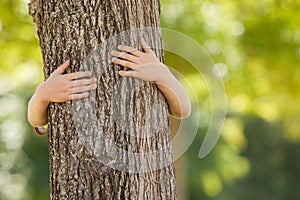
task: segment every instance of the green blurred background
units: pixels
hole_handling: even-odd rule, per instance
[[[181,72],[191,84],[200,101],[201,117],[199,131],[193,143],[177,164],[179,194],[181,199],[200,200],[293,200],[300,199],[300,93],[300,70],[299,66],[300,56],[300,0],[242,0],[238,1],[226,0],[219,1],[189,0],[161,0],[162,8],[162,27],[179,31],[195,39],[207,50],[221,72],[227,96],[227,116],[221,138],[211,153],[203,159],[198,159],[198,152],[209,123],[210,113],[210,97],[203,80],[196,78],[185,61],[171,54],[166,54],[166,63]],[[32,19],[28,14],[27,5],[28,0],[0,0],[0,200],[28,199],[33,200],[49,199],[49,183],[47,138],[36,136],[26,120],[26,106],[37,85],[43,81],[41,54]]]

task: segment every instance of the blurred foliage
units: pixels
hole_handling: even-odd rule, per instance
[[[31,18],[27,13],[27,6],[25,1],[13,0],[1,0],[0,3],[0,99],[0,200],[35,199],[49,199],[49,182],[47,142],[47,138],[39,138],[33,134],[33,130],[28,124],[26,116],[27,102],[32,95],[36,87],[42,80],[41,56],[38,43]]]
[[[189,199],[218,199],[223,200],[246,199],[300,199],[300,195],[296,188],[300,186],[300,175],[298,171],[300,164],[299,154],[300,148],[300,107],[298,103],[300,99],[299,87],[300,83],[300,70],[299,66],[300,56],[300,2],[296,0],[250,0],[232,1],[228,0],[218,1],[190,0],[186,1],[174,0],[162,0],[162,27],[170,28],[186,34],[200,43],[211,56],[219,69],[225,86],[227,97],[227,117],[221,137],[214,149],[206,158],[201,160],[197,158],[199,147],[207,130],[200,122],[200,129],[198,135],[193,144],[186,153],[187,193]],[[210,119],[210,96],[202,80],[196,79],[190,73],[191,66],[182,63],[172,54],[166,56],[167,64],[185,75],[200,99],[201,120],[207,126]]]
[[[184,33],[199,42],[212,57],[221,73],[227,96],[227,116],[222,135],[214,149],[208,156],[200,160],[197,156],[210,119],[210,97],[203,79],[196,76],[188,63],[175,55],[166,53],[166,62],[186,77],[200,101],[201,119],[198,134],[191,146],[185,154],[186,168],[187,199],[244,200],[261,199],[265,200],[300,199],[300,195],[297,191],[300,186],[300,130],[300,95],[299,91],[300,81],[300,2],[296,0],[247,0],[234,1],[226,0],[220,1],[206,0],[162,0],[162,26]],[[23,199],[49,199],[49,181],[47,143],[47,137],[40,138],[34,134],[26,119],[26,106],[37,85],[43,80],[41,54],[31,18],[27,13],[26,0],[0,0],[0,199],[6,200]]]

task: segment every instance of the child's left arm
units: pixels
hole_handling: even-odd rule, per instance
[[[120,45],[118,47],[119,51],[114,50],[110,53],[112,57],[112,62],[123,66],[132,69],[129,71],[119,71],[120,76],[129,76],[140,79],[146,81],[150,81],[155,82],[158,87],[164,95],[168,103],[170,112],[171,115],[178,118],[185,118],[189,116],[191,112],[191,104],[189,99],[183,87],[179,81],[175,78],[169,70],[167,66],[160,62],[157,58],[155,54],[145,41],[144,39],[141,39],[141,44],[145,52],[145,53],[131,47]]]

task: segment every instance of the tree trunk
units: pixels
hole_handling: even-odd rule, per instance
[[[36,25],[43,57],[45,78],[47,79],[58,66],[70,58],[71,65],[66,73],[84,70],[91,70],[97,79],[98,87],[87,99],[63,103],[51,103],[49,107],[49,131],[50,177],[51,199],[86,199],[176,199],[175,178],[175,172],[172,161],[168,113],[168,106],[162,94],[153,83],[145,82],[131,78],[122,78],[117,73],[122,67],[111,64],[108,52],[119,44],[129,45],[141,49],[138,40],[142,35],[155,50],[158,57],[163,60],[162,42],[159,29],[160,5],[159,0],[78,0],[74,1],[68,0],[59,1],[51,0],[31,0],[29,11]],[[150,29],[143,29],[146,27],[155,27]]]

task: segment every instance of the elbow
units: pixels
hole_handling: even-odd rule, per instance
[[[32,127],[34,127],[34,122],[33,124],[32,118],[30,114],[30,109],[29,108],[30,104],[28,104],[27,111],[27,120]]]
[[[32,99],[28,102],[27,111],[27,120],[32,127],[36,127],[36,124],[35,124],[33,115],[31,114],[32,106]]]
[[[30,109],[28,109],[27,114],[27,120],[32,127],[39,127],[43,126],[49,122],[40,118],[38,118],[30,112]]]
[[[40,127],[44,126],[49,122],[47,121],[40,119],[35,118],[31,116],[30,115],[29,113],[27,116],[27,119],[29,123],[32,127]]]
[[[181,111],[180,116],[179,115],[180,119],[188,118],[191,114],[191,107],[190,106]]]
[[[184,111],[180,113],[172,113],[171,116],[178,119],[184,119],[189,117],[191,113],[192,112]]]
[[[188,118],[191,114],[191,110],[186,110],[182,112],[180,117],[181,119]]]
[[[180,115],[181,119],[188,118],[191,114],[192,110],[191,105],[191,103],[188,99],[187,102],[183,109],[181,111],[181,117]]]
[[[47,110],[48,104],[46,105],[42,105],[42,109],[39,104],[32,98],[29,102],[27,108],[27,119],[29,123],[32,127],[36,127],[43,126],[48,123]]]
[[[191,114],[192,110],[191,106],[191,102],[188,98],[187,96],[186,99],[184,102],[184,103],[181,104],[181,110],[179,118],[180,116],[180,119],[188,118]]]
[[[27,120],[32,127],[36,127],[37,125],[36,124],[30,115],[28,111],[27,118]]]
[[[37,127],[37,125],[34,118],[34,114],[33,116],[31,112],[31,108],[30,101],[27,108],[27,120],[32,127]]]
[[[172,111],[174,112],[171,112],[173,117],[180,119],[184,119],[189,117],[190,116],[192,111],[191,109],[191,105],[190,103],[185,106],[181,108],[182,109],[176,112]]]

